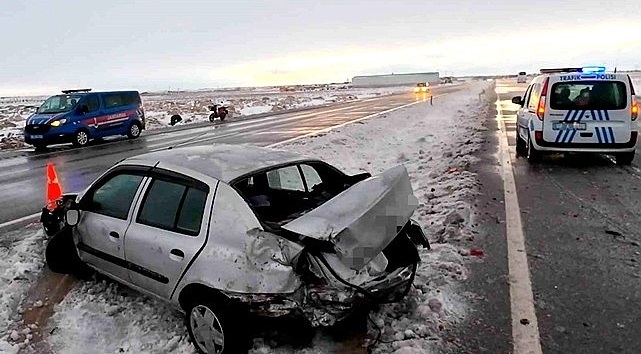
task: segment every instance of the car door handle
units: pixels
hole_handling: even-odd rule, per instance
[[[119,239],[120,235],[116,232],[115,231],[111,231],[109,234],[109,236],[114,238]]]
[[[170,259],[177,261],[182,261],[184,258],[184,252],[178,249],[172,249],[170,252],[170,256],[169,254]]]

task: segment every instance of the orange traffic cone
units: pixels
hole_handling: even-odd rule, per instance
[[[47,189],[46,193],[47,201],[47,208],[51,210],[55,209],[56,201],[62,197],[62,188],[60,184],[53,164],[49,163],[47,165]]]

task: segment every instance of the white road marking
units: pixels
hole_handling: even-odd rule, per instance
[[[0,224],[0,230],[7,227],[22,223],[27,223],[36,221],[37,219],[41,214],[40,212],[32,214],[16,219],[6,222]]]
[[[506,220],[506,230],[508,254],[508,262],[513,345],[513,354],[540,354],[542,351],[529,270],[520,210],[510,155],[506,128],[500,101],[498,96],[496,106],[498,111],[497,122],[502,132],[499,137],[500,155],[504,185],[504,193]],[[522,319],[526,319],[530,322],[526,324],[520,323]],[[499,90],[496,91],[499,96]]]

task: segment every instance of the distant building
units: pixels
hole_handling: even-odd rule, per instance
[[[352,87],[372,87],[395,86],[413,86],[421,82],[427,82],[431,84],[440,84],[440,76],[438,72],[428,72],[426,73],[416,73],[394,74],[381,75],[361,76],[356,76],[352,78]]]

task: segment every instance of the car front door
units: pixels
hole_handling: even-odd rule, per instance
[[[213,196],[208,185],[192,179],[172,174],[154,173],[135,212],[135,217],[127,232],[125,240],[125,256],[130,268],[131,283],[163,298],[170,298],[177,284],[191,262],[207,241],[208,225]]]
[[[530,95],[533,85],[530,85],[526,91],[522,99],[522,103],[520,107],[517,112],[517,129],[518,129],[517,133],[526,141],[528,127],[529,121],[528,112],[528,106]]]
[[[75,230],[76,242],[80,257],[83,261],[112,276],[123,280],[128,281],[128,267],[125,260],[124,247],[124,237],[131,221],[132,206],[141,191],[144,177],[141,171],[125,170],[116,170],[102,178],[92,187],[88,191],[80,202],[81,213],[79,222]]]

